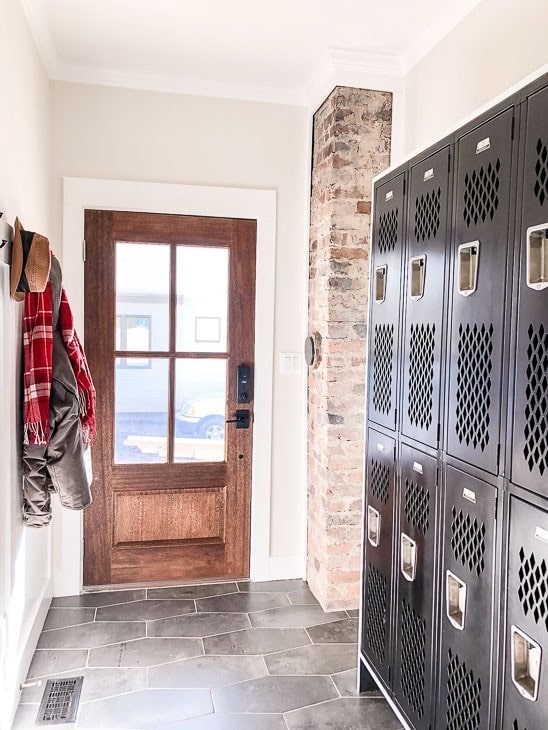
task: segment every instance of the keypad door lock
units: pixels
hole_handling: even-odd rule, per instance
[[[250,418],[251,412],[248,410],[240,409],[236,411],[235,418],[226,420],[226,423],[235,423],[237,429],[248,429],[250,426]]]
[[[241,404],[250,403],[253,399],[253,374],[251,365],[241,364],[237,368],[237,403]]]

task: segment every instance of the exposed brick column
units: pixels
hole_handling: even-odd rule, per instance
[[[365,345],[369,282],[368,277],[372,177],[389,165],[391,129],[392,97],[390,93],[342,87],[337,87],[314,116],[309,285],[309,333],[319,333],[321,340],[319,361],[308,375],[308,582],[325,610],[352,608],[358,607],[360,560],[365,372]]]

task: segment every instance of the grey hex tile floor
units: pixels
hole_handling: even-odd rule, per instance
[[[23,691],[13,730],[33,729],[47,678],[85,677],[77,723],[49,727],[86,730],[302,730],[316,728],[330,730],[395,730],[402,727],[379,692],[359,696],[356,691],[357,633],[356,612],[324,613],[303,580],[289,580],[254,583],[248,581],[96,593],[53,599],[28,675],[29,686]]]

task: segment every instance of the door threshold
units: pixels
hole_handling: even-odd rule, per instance
[[[240,576],[238,577],[230,576],[228,577],[219,577],[212,579],[197,579],[164,581],[155,581],[131,583],[110,584],[93,586],[83,586],[81,593],[103,592],[152,588],[204,585],[221,584],[229,582],[241,582],[250,580],[249,576]]]

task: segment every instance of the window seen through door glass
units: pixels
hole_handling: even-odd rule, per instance
[[[227,347],[228,268],[229,258],[229,250],[224,248],[189,246],[178,246],[177,251],[177,348],[178,352],[225,352]]]
[[[127,367],[123,359],[117,358],[115,362],[115,464],[140,463],[165,463],[167,459],[167,450],[168,428],[167,424],[168,404],[168,360],[163,358],[132,358],[135,362],[136,367]]]
[[[226,372],[226,359],[178,359],[176,365],[176,392],[174,461],[178,462],[193,461],[223,461],[225,457]]]
[[[116,250],[116,350],[140,352],[151,351],[167,351],[169,344],[169,312],[170,248],[166,245],[117,242]],[[129,367],[142,367],[135,358],[126,358],[125,365]]]

